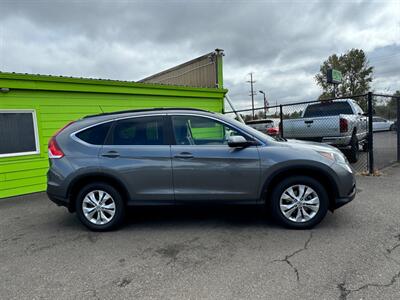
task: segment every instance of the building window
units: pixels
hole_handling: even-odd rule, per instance
[[[23,155],[38,154],[40,153],[40,148],[37,124],[36,114],[34,110],[0,110],[0,157],[10,157]]]

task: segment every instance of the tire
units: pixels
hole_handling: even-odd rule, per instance
[[[394,124],[392,124],[389,129],[390,131],[394,131],[395,129]]]
[[[350,142],[350,149],[348,153],[348,159],[350,163],[356,163],[359,159],[359,142],[357,137],[354,133],[353,135]]]
[[[369,151],[368,144],[368,142],[364,142],[362,145],[362,151],[367,152]]]
[[[78,218],[81,222],[84,225],[92,231],[108,231],[117,228],[123,222],[125,215],[125,205],[119,192],[112,186],[106,183],[100,182],[96,182],[84,186],[79,192],[76,201],[76,211]],[[95,204],[98,204],[97,209]]]
[[[282,180],[274,189],[272,193],[270,204],[273,218],[279,223],[286,227],[294,229],[308,229],[312,228],[321,222],[325,216],[328,210],[329,200],[328,195],[326,190],[319,182],[312,178],[307,176],[293,176]],[[294,207],[289,208],[290,203],[300,203],[287,196],[287,192],[291,187],[294,195],[302,199],[299,195],[300,191],[299,186],[306,186],[304,193],[311,192],[305,199],[301,200],[300,208],[295,207],[291,214],[290,210]],[[297,220],[297,216],[300,211],[301,219]],[[318,199],[318,208],[315,199],[315,194]],[[281,206],[286,204],[286,208]],[[308,220],[306,214],[310,216]],[[296,195],[296,189],[298,193]]]

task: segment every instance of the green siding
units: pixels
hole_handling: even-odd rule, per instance
[[[69,122],[90,114],[140,108],[159,107],[176,107],[199,108],[222,113],[224,96],[227,91],[223,89],[195,88],[103,80],[81,79],[48,76],[0,73],[0,88],[10,88],[9,92],[0,94],[0,109],[36,109],[40,144],[40,154],[32,155],[0,158],[0,198],[2,198],[35,192],[44,191],[46,187],[46,174],[48,166],[47,143],[51,136],[60,128]]]

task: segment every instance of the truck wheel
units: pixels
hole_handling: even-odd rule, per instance
[[[350,150],[348,155],[348,159],[350,163],[355,163],[358,161],[359,157],[359,142],[357,136],[353,134],[353,135],[350,142]]]
[[[311,177],[303,176],[294,176],[282,180],[275,188],[272,193],[271,202],[271,206],[273,217],[280,223],[288,228],[299,229],[308,229],[313,227],[320,223],[327,213],[329,200],[326,190],[320,183]]]
[[[108,184],[100,182],[89,184],[82,188],[77,197],[76,202],[76,210],[78,218],[85,226],[94,231],[107,231],[115,228],[122,223],[125,213],[125,206],[120,194],[115,188]]]
[[[364,142],[362,145],[362,151],[367,152],[368,152],[369,148],[368,150],[368,142]]]

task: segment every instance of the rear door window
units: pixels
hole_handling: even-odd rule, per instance
[[[161,116],[155,116],[151,117],[140,117],[116,121],[109,138],[106,144],[113,145],[167,145],[164,129],[165,129],[164,122],[164,118]]]

